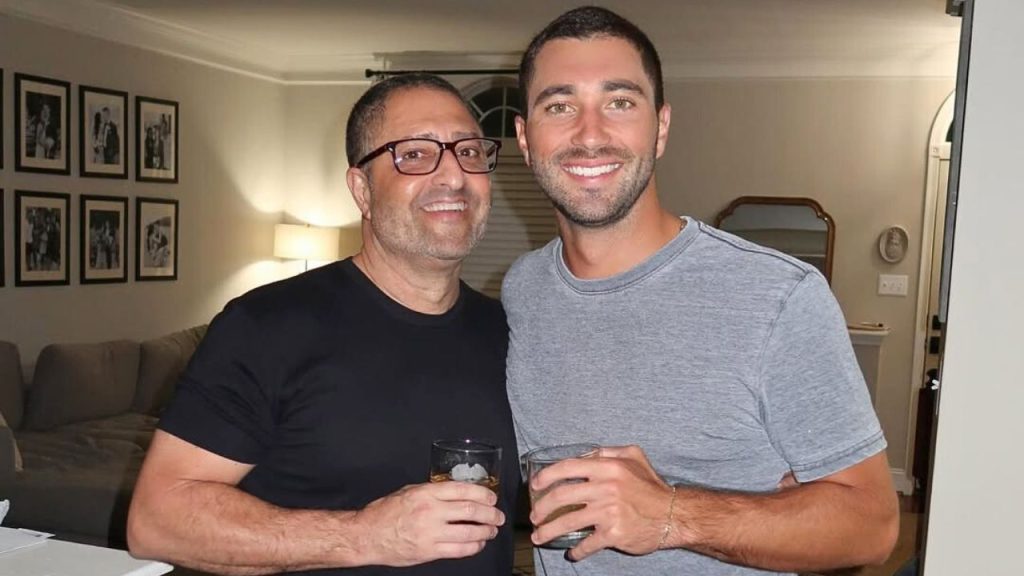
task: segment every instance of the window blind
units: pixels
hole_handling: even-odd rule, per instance
[[[470,256],[463,261],[462,278],[467,284],[490,296],[499,297],[503,277],[516,258],[523,253],[543,246],[558,234],[553,207],[536,182],[530,168],[526,166],[516,149],[514,140],[505,140],[496,170],[492,175],[492,205],[486,233]]]

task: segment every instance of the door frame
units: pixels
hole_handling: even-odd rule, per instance
[[[919,379],[923,373],[926,359],[926,348],[931,322],[928,308],[931,277],[933,273],[932,258],[936,228],[935,219],[938,199],[940,166],[941,160],[950,158],[950,144],[946,139],[950,125],[953,121],[955,106],[955,90],[949,94],[940,107],[933,122],[929,138],[925,188],[920,242],[921,252],[917,288],[912,369],[912,376],[909,386],[910,397],[906,443],[907,451],[903,458],[907,484],[913,489],[912,464],[915,451],[915,424],[917,415],[917,392],[923,382]]]

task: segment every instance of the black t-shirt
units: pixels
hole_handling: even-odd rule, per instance
[[[505,361],[508,333],[502,305],[462,284],[456,305],[442,315],[421,314],[403,307],[382,293],[349,259],[256,289],[229,303],[213,322],[186,370],[159,425],[166,432],[229,459],[255,465],[238,488],[279,507],[315,509],[357,509],[404,486],[428,481],[430,442],[444,438],[487,438],[503,446],[500,506],[506,514],[506,524],[481,553],[465,559],[437,561],[402,569],[377,566],[321,571],[317,574],[360,575],[508,575],[512,571],[514,501],[520,477],[512,420],[505,389]]]

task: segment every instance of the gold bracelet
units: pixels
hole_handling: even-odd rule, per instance
[[[670,532],[673,518],[673,510],[676,497],[677,487],[676,485],[672,485],[672,491],[667,519],[663,529],[661,537],[657,547],[658,550],[662,549],[667,538]]]

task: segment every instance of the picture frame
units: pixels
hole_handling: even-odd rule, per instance
[[[887,263],[894,264],[901,262],[904,258],[909,248],[909,236],[907,230],[901,226],[895,225],[887,227],[879,236],[878,241],[878,249],[880,257]]]
[[[16,171],[69,175],[70,171],[71,136],[70,123],[70,83],[60,80],[16,73],[15,78],[15,167]]]
[[[5,253],[6,225],[5,213],[4,190],[0,187],[0,287],[5,286],[5,272],[6,268]]]
[[[15,242],[14,247],[15,275],[15,286],[68,285],[70,278],[69,270],[70,230],[70,194],[15,190]]]
[[[179,156],[178,151],[178,102],[141,96],[136,96],[135,138],[136,142],[136,180],[144,182],[171,183],[178,183]]]
[[[177,279],[179,221],[178,216],[179,205],[177,200],[137,197],[135,215],[136,228],[135,259],[135,281],[165,281]]]
[[[84,85],[79,87],[79,175],[85,177],[126,179],[128,173],[127,118],[128,96],[126,92]]]
[[[80,195],[79,225],[80,235],[80,284],[127,283],[127,239],[128,219],[128,199],[123,197],[92,195]]]
[[[4,122],[5,110],[3,105],[4,103],[4,70],[0,67],[0,169],[4,169],[4,156],[5,158],[4,143],[5,139]],[[3,286],[2,282],[0,282],[0,286]]]

